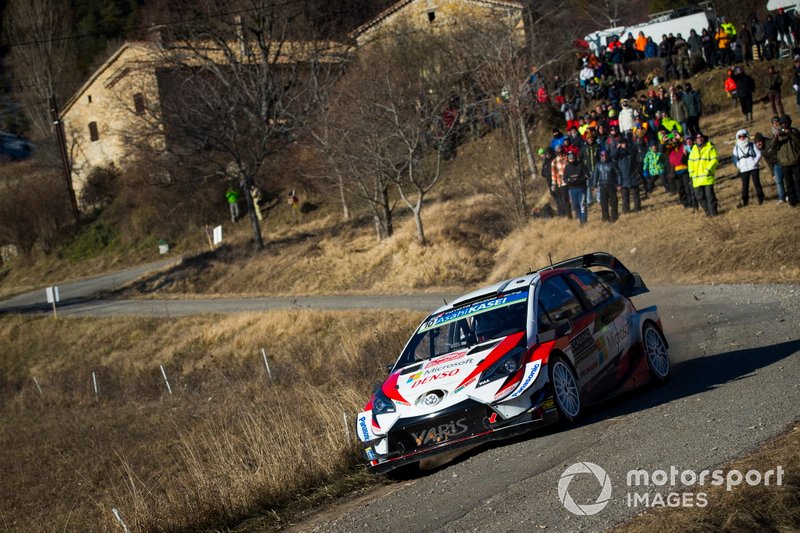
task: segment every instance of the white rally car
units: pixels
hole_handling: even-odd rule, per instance
[[[562,418],[573,422],[587,405],[654,380],[665,381],[670,371],[668,348],[656,306],[637,310],[629,298],[648,291],[638,274],[629,272],[613,255],[594,252],[466,294],[428,316],[409,340],[385,381],[377,388],[362,412],[357,415],[357,431],[370,471],[380,474],[404,465],[430,460],[445,453],[493,439],[510,437]]]

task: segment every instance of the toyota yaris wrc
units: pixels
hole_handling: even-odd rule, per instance
[[[493,439],[506,438],[558,420],[575,421],[587,405],[642,385],[650,380],[664,381],[671,370],[666,341],[656,306],[637,310],[629,299],[648,291],[638,274],[629,272],[615,257],[601,252],[579,257],[466,294],[428,316],[410,338],[386,380],[379,386],[357,419],[357,431],[370,471],[380,473]]]

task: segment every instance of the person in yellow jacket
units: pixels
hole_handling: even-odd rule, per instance
[[[716,148],[703,134],[698,132],[695,138],[695,144],[692,148],[688,160],[688,170],[697,204],[703,207],[708,216],[717,216],[717,202],[714,190],[715,172],[718,165],[718,158]]]
[[[733,56],[731,48],[731,36],[721,24],[714,37],[717,43],[719,60],[721,64],[729,66],[733,63]]]

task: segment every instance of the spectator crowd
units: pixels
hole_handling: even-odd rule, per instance
[[[556,76],[548,84],[534,67],[526,83],[539,104],[552,101],[564,118],[564,130],[554,127],[550,144],[538,150],[542,176],[547,180],[558,216],[573,218],[586,224],[588,206],[599,203],[602,221],[615,222],[621,205],[622,214],[640,210],[642,200],[661,188],[686,208],[713,216],[719,214],[714,185],[720,155],[714,143],[701,130],[703,103],[700,92],[689,83],[681,82],[700,69],[730,66],[724,88],[734,105],[740,105],[745,123],[751,123],[756,82],[739,63],[775,59],[793,53],[800,31],[800,14],[780,11],[774,16],[769,14],[763,22],[753,15],[748,25],[738,29],[723,18],[698,35],[693,29],[685,41],[681,34],[664,36],[658,45],[640,32],[638,36],[628,33],[625,41],[613,36],[604,47],[598,42],[588,43],[581,55],[580,70],[574,83],[564,83]],[[774,116],[768,136],[742,128],[737,132],[730,158],[739,171],[742,187],[740,207],[749,205],[751,183],[758,205],[766,200],[758,171],[763,164],[776,182],[777,200],[796,207],[800,193],[800,133],[785,113],[781,97],[783,80],[774,65],[769,66],[762,87],[767,94]],[[641,81],[629,63],[658,56],[661,69]],[[800,110],[800,55],[795,55],[792,84]],[[671,80],[675,83],[667,89],[663,83]]]

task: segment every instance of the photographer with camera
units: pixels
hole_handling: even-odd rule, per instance
[[[791,118],[787,115],[782,115],[779,120],[779,129],[770,141],[769,151],[776,155],[778,163],[781,167],[787,200],[792,207],[796,207],[798,202],[798,192],[800,192],[800,131],[791,126]]]

